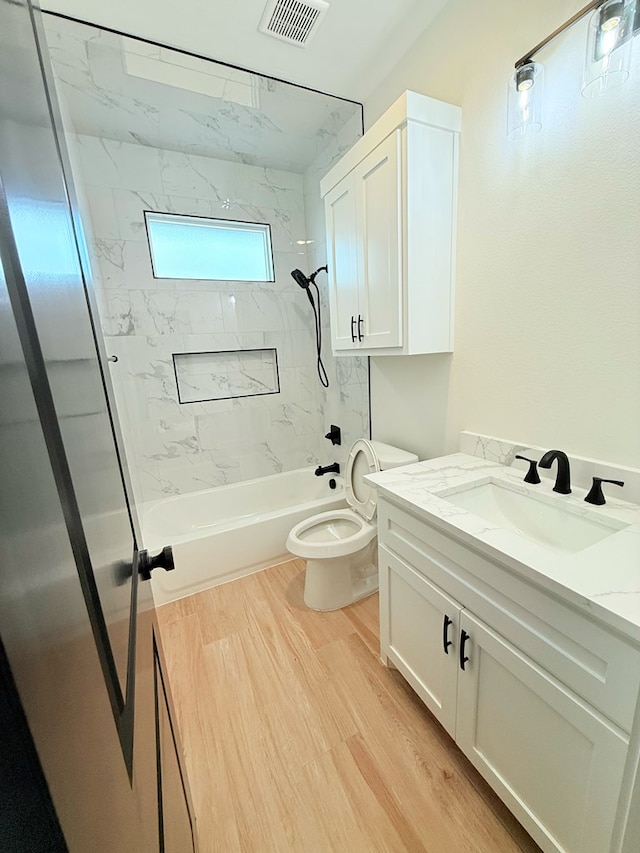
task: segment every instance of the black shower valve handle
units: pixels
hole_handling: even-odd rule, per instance
[[[600,506],[605,504],[606,502],[602,489],[602,483],[608,483],[616,485],[620,487],[624,486],[624,481],[602,478],[594,476],[592,486],[589,492],[584,499],[584,501],[594,505]]]
[[[531,484],[538,484],[541,482],[539,474],[537,469],[538,461],[520,455],[516,455],[515,458],[529,463],[529,468],[527,473],[524,478],[524,482]]]
[[[332,445],[341,445],[341,428],[333,424],[330,425],[330,430],[324,437],[331,441]]]

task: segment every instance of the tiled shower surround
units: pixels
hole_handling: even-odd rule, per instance
[[[118,357],[110,366],[136,498],[141,501],[208,488],[336,459],[344,464],[349,446],[355,438],[368,434],[368,383],[366,359],[331,358],[327,301],[323,292],[323,353],[332,385],[325,392],[316,375],[313,317],[307,298],[289,275],[296,266],[307,272],[324,262],[324,229],[319,188],[320,169],[354,141],[353,130],[348,144],[329,138],[327,152],[303,175],[79,134],[74,140],[77,179],[89,203],[88,242],[95,269],[95,282],[108,354]],[[143,215],[145,210],[270,223],[276,282],[260,283],[153,279]],[[275,394],[179,404],[172,354],[276,348],[281,392]],[[342,425],[344,439],[338,455],[323,437],[331,422]],[[245,373],[248,391],[256,381],[249,365]],[[317,282],[324,290],[327,278],[321,274]],[[224,376],[211,381],[224,384]]]

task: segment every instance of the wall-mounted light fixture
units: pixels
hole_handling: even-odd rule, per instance
[[[509,82],[508,119],[508,135],[521,137],[539,131],[542,125],[543,80],[544,72],[542,64],[531,61],[516,68]]]
[[[542,99],[543,69],[541,64],[533,61],[534,56],[561,33],[591,12],[583,76],[582,92],[585,97],[592,97],[603,93],[625,81],[629,74],[632,37],[640,31],[640,0],[592,0],[517,61],[514,72],[509,82],[508,121],[507,135],[520,136],[539,130],[542,125]]]
[[[582,94],[586,97],[594,97],[622,84],[629,75],[633,17],[625,12],[625,0],[609,0],[592,13],[589,23],[582,89]]]

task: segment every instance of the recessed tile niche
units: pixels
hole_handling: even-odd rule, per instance
[[[174,353],[173,359],[178,395],[178,400],[181,404],[274,394],[280,393],[277,354],[277,350],[273,348],[214,352]]]

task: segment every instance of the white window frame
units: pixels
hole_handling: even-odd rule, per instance
[[[270,224],[199,216],[195,215],[171,213],[145,210],[144,214],[146,231],[151,260],[152,274],[155,279],[195,280],[218,281],[275,282],[273,255],[273,249]],[[217,228],[221,230],[251,231],[263,235],[264,263],[268,278],[231,278],[183,276],[163,276],[157,274],[153,242],[149,225],[150,221],[175,223],[180,225],[191,224],[195,227]]]

